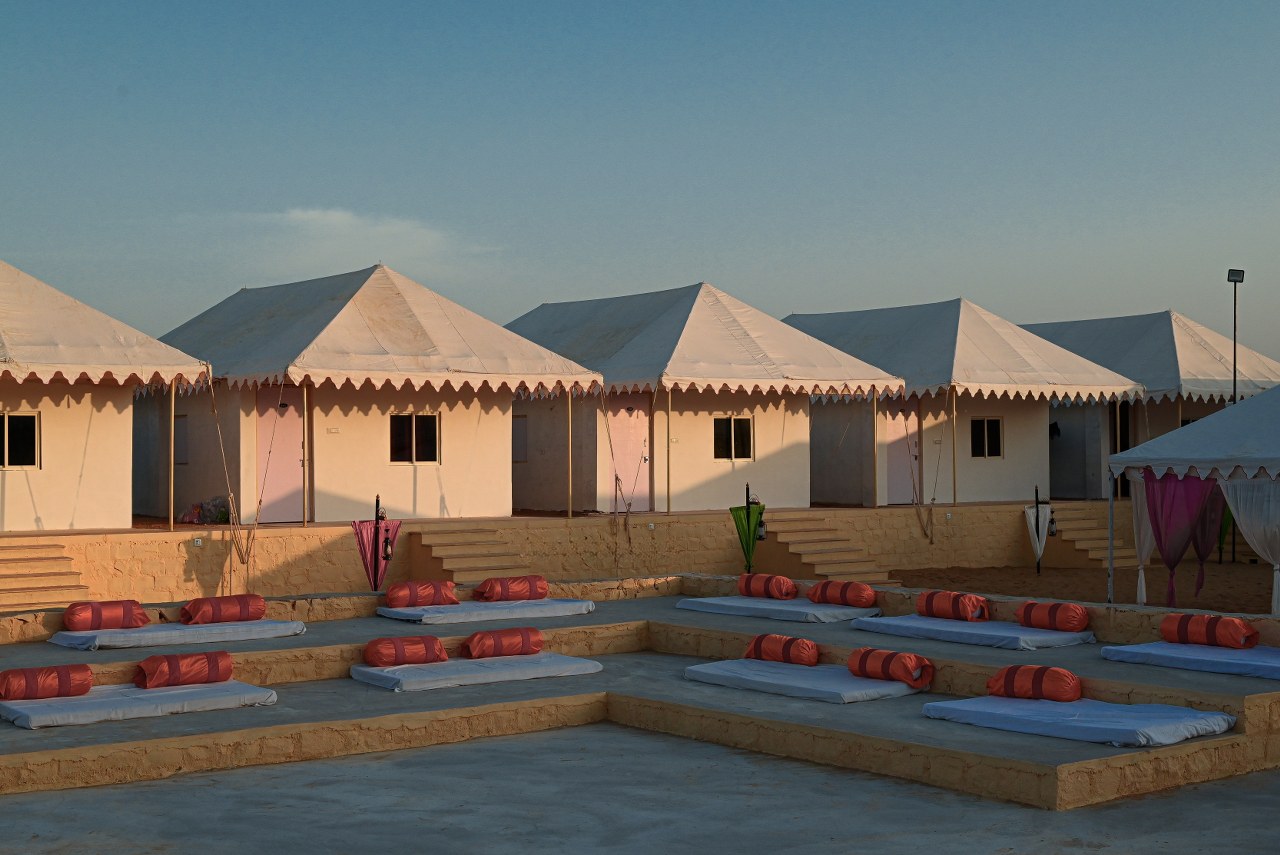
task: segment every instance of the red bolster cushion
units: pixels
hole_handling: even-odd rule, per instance
[[[385,667],[409,664],[425,664],[448,661],[448,656],[439,637],[427,636],[391,637],[372,639],[365,647],[363,656],[365,664],[376,667]]]
[[[86,602],[77,602],[69,604],[63,614],[64,628],[71,631],[83,631],[105,629],[135,628],[147,625],[151,620],[137,600],[120,600],[118,601]]]
[[[764,597],[783,600],[795,599],[798,595],[798,589],[792,580],[784,576],[765,574],[743,574],[738,577],[738,591],[740,595],[751,597]]]
[[[543,599],[548,596],[548,581],[540,575],[527,575],[525,576],[484,579],[474,590],[473,599],[481,601],[491,601],[532,600]]]
[[[1241,649],[1253,648],[1259,643],[1259,633],[1251,624],[1239,618],[1208,615],[1170,614],[1163,618],[1160,625],[1160,634],[1165,641],[1173,643],[1210,645]]]
[[[1068,702],[1080,699],[1082,693],[1080,679],[1073,673],[1060,667],[1025,665],[1006,666],[987,681],[988,694],[998,696],[1031,699],[1044,699],[1061,702]]]
[[[916,610],[919,615],[930,617],[969,621],[987,621],[990,613],[988,601],[983,596],[949,591],[935,590],[923,592],[917,596]]]
[[[1017,608],[1017,620],[1022,626],[1069,632],[1081,632],[1087,629],[1089,624],[1089,612],[1084,606],[1074,603],[1040,603],[1028,600]]]
[[[451,581],[407,581],[391,585],[387,590],[385,596],[388,607],[395,608],[460,604],[455,592],[455,583]]]
[[[481,631],[474,633],[462,643],[461,652],[464,657],[475,659],[504,656],[537,654],[542,650],[543,636],[538,629],[530,627],[505,629],[493,631]]]
[[[60,697],[71,697],[87,694],[93,685],[93,672],[86,663],[6,670],[0,673],[0,701],[33,700]]]
[[[141,661],[133,679],[134,684],[140,688],[147,689],[162,687],[223,682],[232,679],[233,663],[231,655],[223,650],[214,652],[168,655],[154,655]]]
[[[855,581],[840,582],[829,580],[811,586],[806,595],[811,602],[867,608],[875,606],[876,602],[875,591],[868,585]]]
[[[865,647],[854,649],[851,653],[847,663],[848,670],[855,676],[867,678],[902,682],[913,688],[920,689],[927,687],[932,681],[935,672],[934,667],[930,660],[917,654],[907,653]]]
[[[813,666],[818,664],[819,651],[817,645],[811,640],[777,634],[762,634],[756,636],[749,644],[744,654],[744,658]]]
[[[192,600],[181,608],[180,619],[183,624],[203,624],[260,620],[265,616],[266,610],[265,600],[260,596],[253,593],[232,596],[197,598]]]

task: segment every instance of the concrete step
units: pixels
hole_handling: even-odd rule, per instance
[[[877,570],[874,563],[870,559],[860,561],[852,561],[836,562],[813,566],[813,571],[816,576],[831,578],[853,574],[877,573],[882,571]]]
[[[831,550],[813,553],[808,552],[798,553],[802,561],[806,564],[817,566],[839,562],[869,560],[865,550],[858,548],[847,547],[839,550]]]
[[[0,573],[0,591],[22,590],[37,587],[69,587],[76,588],[80,587],[80,574],[73,571],[47,570],[34,570],[20,573],[10,572]]]
[[[847,540],[835,530],[827,528],[821,529],[810,529],[795,531],[776,532],[770,529],[769,534],[774,537],[779,543],[790,544],[843,541]]]
[[[0,558],[16,555],[27,556],[47,556],[54,557],[63,555],[64,551],[63,546],[57,543],[45,544],[0,544]]]
[[[898,580],[893,579],[888,571],[872,568],[869,569],[840,571],[824,571],[817,574],[824,580],[843,582],[848,581],[857,581],[865,584],[892,585],[901,584]]]
[[[1117,562],[1124,560],[1133,560],[1135,563],[1131,566],[1136,566],[1136,552],[1131,548],[1115,550],[1114,557]],[[1087,554],[1090,559],[1101,561],[1105,564],[1109,555],[1105,547],[1104,549],[1090,550]]]
[[[519,554],[510,552],[495,552],[491,554],[469,555],[441,558],[440,562],[443,569],[450,572],[474,569],[485,569],[493,567],[518,567],[525,566]]]
[[[448,577],[457,584],[475,584],[490,578],[526,575],[530,574],[530,569],[527,565],[519,564],[507,564],[488,567],[477,567],[447,572]]]
[[[1084,540],[1078,540],[1074,542],[1075,548],[1088,551],[1099,549],[1106,550],[1108,546],[1108,540],[1105,536],[1101,538],[1095,538]],[[1116,549],[1127,548],[1131,548],[1129,544],[1117,537],[1114,541],[1114,545]]]
[[[500,540],[491,540],[465,543],[433,544],[428,547],[432,557],[440,559],[489,555],[511,555],[510,545]]]
[[[766,516],[765,520],[767,529],[771,532],[780,533],[817,531],[830,531],[834,530],[828,522],[819,519],[807,520],[781,520],[771,519]]]
[[[63,555],[42,555],[36,556],[0,555],[0,570],[24,567],[44,567],[69,565],[74,562],[71,557]]]
[[[64,607],[72,601],[89,599],[89,590],[86,586],[74,585],[55,585],[53,586],[33,586],[0,591],[0,610],[9,611],[44,608],[53,608]]]
[[[424,546],[464,543],[486,540],[497,539],[497,530],[490,528],[453,528],[449,529],[438,529],[412,533],[413,537]]]
[[[847,539],[815,542],[808,542],[794,545],[789,548],[790,553],[802,556],[819,555],[825,555],[835,553],[851,553],[862,555],[867,551],[862,547],[853,545]]]

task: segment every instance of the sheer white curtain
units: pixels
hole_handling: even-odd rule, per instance
[[[1247,480],[1219,481],[1237,526],[1248,543],[1258,555],[1273,566],[1273,588],[1271,602],[1271,614],[1280,614],[1280,481],[1260,478]]]
[[[1146,499],[1146,490],[1142,470],[1125,470],[1129,480],[1133,519],[1133,526],[1138,566],[1137,585],[1137,604],[1146,605],[1146,592],[1145,567],[1155,550],[1155,538],[1148,513]]]

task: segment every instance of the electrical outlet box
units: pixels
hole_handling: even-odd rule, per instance
[[[203,547],[203,539],[198,537],[194,538],[193,545],[195,547]]]
[[[952,514],[948,512],[948,513],[945,514],[945,519],[949,522],[952,518]]]
[[[650,531],[654,531],[655,529],[655,524],[651,522],[649,523],[648,524],[648,530]]]

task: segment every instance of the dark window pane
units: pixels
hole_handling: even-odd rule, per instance
[[[988,419],[986,422],[986,444],[988,457],[998,457],[1002,456],[1001,419]]]
[[[37,458],[37,444],[36,415],[9,415],[8,420],[8,434],[7,438],[8,460],[8,466],[35,466]]]
[[[436,415],[419,415],[414,418],[415,461],[420,462],[437,462],[437,427],[438,423]]]
[[[733,455],[735,459],[749,459],[752,455],[752,419],[733,419]]]
[[[395,462],[412,462],[413,428],[412,417],[407,415],[391,415],[390,420],[390,461]]]
[[[975,458],[986,457],[985,428],[984,420],[979,419],[971,420],[971,456]]]
[[[713,435],[714,459],[731,459],[731,418],[715,418],[713,422]]]
[[[5,429],[6,425],[6,418],[2,415],[0,415],[0,452],[2,452],[5,446],[5,439],[6,433]],[[0,464],[7,465],[7,459],[5,460],[0,460]]]
[[[528,430],[527,417],[522,415],[513,416],[512,427],[512,463],[523,463],[528,461]]]

